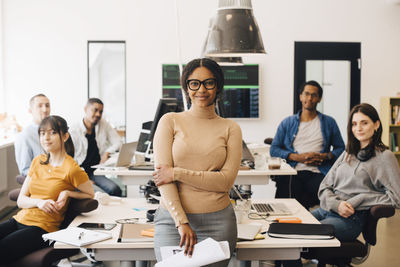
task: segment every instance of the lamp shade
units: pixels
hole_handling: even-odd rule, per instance
[[[230,66],[237,66],[244,65],[242,57],[207,57],[217,62],[221,65]]]
[[[250,0],[231,1],[224,0],[220,0],[217,14],[211,19],[208,33],[206,41],[205,41],[202,54],[206,56],[215,57],[239,57],[248,54],[266,53],[263,44],[260,32],[254,16]]]

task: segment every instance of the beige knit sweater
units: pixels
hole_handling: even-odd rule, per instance
[[[242,136],[240,127],[236,122],[219,117],[214,110],[214,105],[204,108],[193,105],[189,111],[178,113],[169,113],[163,116],[159,122],[154,139],[154,153],[155,165],[166,164],[174,168],[173,183],[163,185],[159,187],[162,196],[161,205],[169,211],[175,222],[176,226],[189,222],[185,213],[206,213],[219,211],[230,205],[229,192],[236,178],[241,161],[242,145]]]

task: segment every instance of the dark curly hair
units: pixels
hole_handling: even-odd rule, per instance
[[[223,72],[221,68],[218,63],[211,59],[207,58],[198,58],[200,59],[195,59],[189,62],[184,68],[182,72],[181,81],[181,85],[185,93],[186,98],[189,104],[191,101],[189,97],[187,83],[188,77],[192,74],[194,70],[200,67],[204,67],[208,69],[214,76],[217,82],[216,98],[214,99],[214,103],[223,96],[224,76]]]

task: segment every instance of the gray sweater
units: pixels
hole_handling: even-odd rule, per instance
[[[365,210],[376,204],[382,204],[391,205],[396,208],[400,208],[400,169],[397,159],[391,151],[387,150],[382,152],[376,151],[376,155],[367,161],[363,162],[359,161],[356,157],[351,156],[350,161],[346,161],[347,152],[343,152],[334,164],[321,183],[319,190],[320,205],[324,210],[337,212],[339,203],[344,200],[348,202],[353,206],[355,210]]]

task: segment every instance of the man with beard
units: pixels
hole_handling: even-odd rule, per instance
[[[335,161],[341,154],[344,150],[345,146],[338,127],[334,119],[317,111],[317,104],[321,101],[323,92],[322,87],[315,81],[308,81],[299,88],[299,96],[302,104],[302,108],[297,114],[287,117],[280,123],[270,149],[270,155],[273,157],[279,157],[285,159],[291,166],[297,170],[297,176],[280,176],[276,178],[276,198],[295,198],[307,209],[315,205],[319,204],[318,191],[320,183]]]
[[[18,167],[21,175],[26,176],[28,173],[33,158],[44,152],[40,145],[38,129],[40,124],[42,120],[50,115],[50,104],[49,99],[45,95],[40,93],[32,97],[29,102],[29,113],[32,113],[33,122],[28,126],[19,134],[17,135],[14,146],[15,146],[15,156]]]
[[[108,122],[102,119],[104,104],[99,98],[89,98],[84,108],[85,115],[82,121],[71,126],[70,132],[75,148],[75,154],[74,158],[81,167],[84,168],[90,179],[100,188],[110,195],[117,196],[121,196],[122,192],[119,186],[113,181],[102,175],[94,175],[94,170],[91,166],[103,163],[109,158],[110,153],[116,152],[120,148],[122,141],[116,130],[112,128]]]

